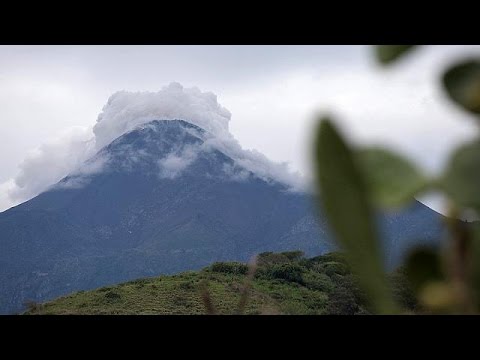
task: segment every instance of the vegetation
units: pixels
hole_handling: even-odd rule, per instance
[[[347,143],[330,118],[324,117],[319,122],[315,149],[316,183],[322,199],[322,206],[337,240],[345,251],[353,272],[358,278],[358,282],[372,306],[372,312],[383,314],[398,313],[415,307],[418,301],[424,311],[436,313],[480,313],[480,223],[468,224],[458,219],[462,213],[469,212],[480,217],[480,137],[454,151],[442,175],[432,179],[400,155],[384,148],[357,148]],[[398,286],[406,277],[413,290],[414,297],[407,293],[399,293],[389,285],[388,277],[383,271],[377,231],[374,220],[375,208],[393,208],[405,205],[416,195],[432,190],[442,193],[448,198],[450,209],[447,224],[450,234],[450,240],[445,251],[430,249],[415,249],[400,272],[405,276],[395,279]],[[446,93],[454,102],[480,121],[480,59],[466,59],[445,70],[441,80]],[[399,58],[411,53],[415,47],[410,45],[384,45],[375,47],[375,54],[380,64],[390,66]],[[347,312],[352,310],[352,303],[340,288],[335,287],[340,297],[336,306]]]
[[[368,305],[364,300],[364,295],[357,285],[356,277],[352,275],[343,255],[339,253],[333,253],[308,259],[304,258],[301,252],[287,252],[283,253],[263,253],[258,256],[255,269],[248,284],[250,266],[235,262],[218,262],[198,272],[191,271],[176,275],[141,279],[113,286],[106,287],[91,291],[81,291],[44,304],[36,304],[28,309],[26,314],[203,314],[207,313],[226,314],[369,314]],[[411,290],[405,285],[404,276],[399,272],[391,276],[392,285],[405,307],[413,310],[416,305],[412,300]]]

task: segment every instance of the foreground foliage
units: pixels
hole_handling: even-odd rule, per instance
[[[480,223],[468,223],[459,219],[466,215],[476,218],[480,218],[480,139],[479,135],[472,141],[461,145],[454,150],[440,176],[430,177],[401,155],[390,150],[376,147],[362,148],[351,144],[328,116],[319,120],[314,151],[316,183],[327,219],[339,244],[345,251],[354,272],[358,277],[360,285],[372,305],[372,311],[380,314],[403,313],[405,304],[398,304],[395,298],[395,291],[388,286],[382,264],[379,235],[375,223],[373,213],[378,208],[397,209],[409,203],[417,196],[433,190],[448,200],[449,213],[446,223],[449,234],[445,249],[414,249],[405,263],[405,274],[414,290],[415,298],[426,309],[434,313],[480,313]],[[453,102],[479,121],[480,109],[480,60],[471,58],[460,61],[444,71],[441,80],[445,93]],[[374,48],[377,61],[384,66],[389,66],[412,51],[413,45],[382,45]],[[413,299],[403,299],[408,302]]]

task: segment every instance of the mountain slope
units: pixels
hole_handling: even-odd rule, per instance
[[[44,301],[76,290],[85,290],[142,277],[202,268],[215,261],[246,261],[255,254],[266,251],[303,250],[309,256],[318,255],[334,248],[324,219],[316,210],[310,195],[291,191],[284,185],[253,173],[215,146],[209,133],[196,126],[181,120],[153,121],[121,136],[102,149],[79,170],[63,179],[55,186],[29,201],[0,214],[0,312],[6,313],[21,310],[26,300]],[[385,237],[385,249],[390,267],[398,264],[409,244],[421,242],[438,242],[440,231],[440,216],[419,203],[401,212],[379,216],[379,222]]]

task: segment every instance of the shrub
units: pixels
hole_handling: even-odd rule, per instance
[[[274,279],[278,279],[283,280],[288,282],[292,282],[296,283],[303,284],[303,278],[302,276],[304,269],[300,266],[296,264],[282,264],[280,265],[275,265],[265,269],[264,274],[267,278]]]
[[[209,267],[210,271],[218,273],[222,273],[236,275],[246,275],[248,271],[248,266],[244,264],[236,262],[217,262],[213,264]]]
[[[144,285],[149,282],[151,281],[151,279],[145,278],[141,278],[139,279],[133,280],[125,283],[125,285],[137,285],[139,284]]]
[[[298,314],[305,314],[309,313],[310,309],[303,303],[298,301],[293,300],[287,301],[282,305],[282,309],[285,314],[295,315]]]
[[[304,298],[303,303],[309,308],[317,311],[321,309],[324,309],[326,305],[328,302],[328,297],[326,294],[319,292],[310,292],[308,296]]]
[[[189,299],[184,297],[184,296],[179,295],[175,295],[172,297],[172,301],[175,306],[180,307],[186,307],[190,306],[191,303]]]
[[[327,314],[334,315],[353,315],[359,311],[359,307],[355,298],[351,291],[342,286],[336,286],[333,290],[333,292],[329,295],[328,302],[326,309]]]
[[[347,264],[347,260],[345,254],[341,252],[330,252],[332,253],[328,253],[321,256],[318,258],[321,258],[322,262],[336,262],[344,264]]]
[[[121,299],[121,295],[116,292],[112,291],[108,291],[110,292],[106,292],[104,296],[106,300],[107,299],[110,302],[116,301]]]
[[[346,275],[350,273],[350,269],[349,269],[348,265],[341,263],[332,261],[332,262],[321,263],[314,265],[313,269],[318,272],[323,273],[324,273],[328,276],[331,277],[335,274],[342,275]]]
[[[389,275],[389,279],[392,286],[392,291],[395,301],[405,309],[412,311],[418,309],[418,303],[415,297],[413,289],[407,279],[404,267],[399,267],[396,271]]]
[[[257,257],[257,264],[260,266],[265,266],[281,264],[290,263],[290,259],[283,253],[279,253],[265,252],[264,253],[260,253]]]
[[[108,287],[104,287],[97,290],[100,292],[106,292],[110,291],[113,287],[109,286]]]
[[[334,285],[332,281],[326,274],[309,271],[303,275],[303,281],[305,286],[310,289],[314,290],[318,290],[324,292],[329,292],[333,290]]]
[[[304,257],[304,252],[302,251],[287,251],[289,252],[285,252],[279,253],[284,256],[289,259],[288,260],[292,261],[299,260]]]
[[[184,281],[180,282],[179,287],[180,289],[185,290],[191,290],[195,288],[194,283],[190,280],[186,280],[188,281]]]

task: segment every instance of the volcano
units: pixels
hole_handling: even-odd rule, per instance
[[[159,119],[142,123],[125,132],[103,147],[79,168],[36,197],[0,214],[0,313],[20,312],[28,300],[43,301],[75,291],[90,289],[143,277],[174,273],[201,268],[216,261],[246,261],[256,254],[268,251],[302,250],[308,255],[317,255],[336,249],[321,211],[317,209],[314,196],[259,173],[221,143],[213,132],[185,120]],[[378,215],[387,267],[391,268],[399,264],[411,245],[438,243],[441,233],[441,216],[419,202],[402,211]]]

